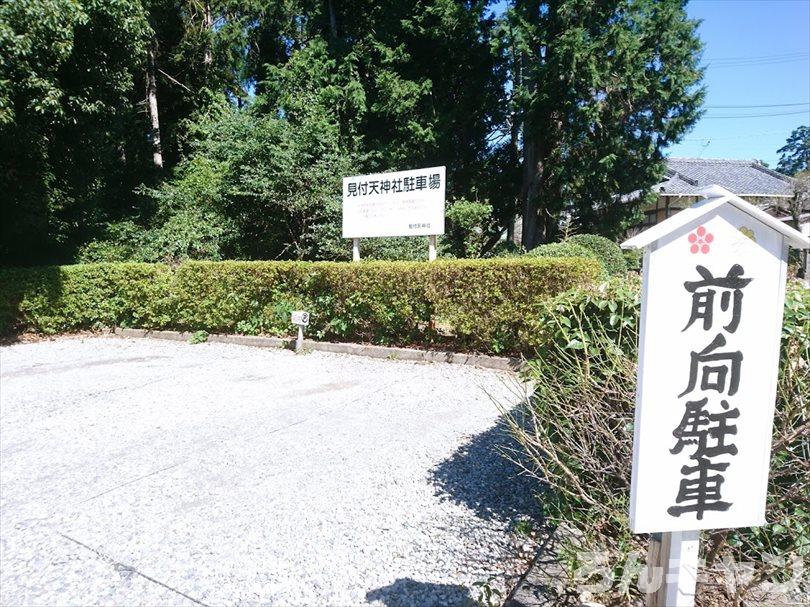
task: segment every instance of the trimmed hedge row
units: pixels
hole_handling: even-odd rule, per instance
[[[575,258],[513,259],[439,261],[435,262],[365,262],[358,264],[326,262],[189,262],[173,268],[158,264],[96,264],[25,269],[0,269],[0,333],[28,331],[51,333],[111,326],[278,335],[290,335],[289,311],[300,308],[313,312],[308,334],[315,338],[403,345],[441,343],[459,349],[493,352],[526,352],[534,345],[530,322],[547,296],[597,281],[602,269],[597,261]]]
[[[530,257],[582,257],[592,259],[599,259],[598,255],[590,249],[578,244],[573,243],[569,241],[563,241],[539,245],[524,254]]]
[[[579,234],[571,237],[567,242],[583,247],[591,251],[600,259],[605,271],[608,276],[622,276],[627,270],[627,266],[621,248],[613,241],[601,236],[592,234]]]

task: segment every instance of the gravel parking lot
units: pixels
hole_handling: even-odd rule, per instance
[[[412,363],[320,353],[303,354],[222,344],[192,345],[167,341],[93,337],[10,345],[0,349],[0,602],[4,605],[248,605],[467,605],[479,595],[473,583],[489,580],[497,588],[523,565],[509,527],[519,516],[534,512],[529,488],[493,449],[504,441],[493,398],[505,403],[519,399],[517,382],[506,373],[455,365]]]

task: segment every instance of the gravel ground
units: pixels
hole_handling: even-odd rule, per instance
[[[0,604],[5,605],[233,605],[466,605],[479,596],[474,583],[488,580],[501,589],[525,561],[509,528],[516,518],[535,512],[528,487],[493,449],[505,441],[492,399],[512,403],[519,398],[515,380],[505,373],[462,366],[400,362],[321,353],[303,355],[222,344],[192,344],[99,337],[12,345],[0,349]]]

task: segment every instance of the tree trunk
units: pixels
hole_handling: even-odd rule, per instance
[[[334,7],[333,0],[327,0],[329,19],[331,36],[333,40],[337,40],[338,36],[336,14]]]
[[[521,192],[522,216],[522,228],[521,243],[526,250],[531,250],[541,241],[540,234],[539,199],[538,195],[544,166],[538,138],[538,114],[538,107],[527,107],[524,112],[521,128],[522,138],[522,154],[523,158]],[[535,93],[538,85],[537,77],[528,67],[543,61],[539,49],[530,52],[523,50],[519,56],[521,85]],[[524,0],[516,2],[516,7],[524,19],[533,26],[537,26],[541,20],[540,0]]]
[[[154,37],[148,49],[146,82],[148,106],[151,124],[150,132],[153,150],[153,162],[156,168],[163,169],[163,161],[158,110],[157,86],[156,81],[156,64],[157,42]]]
[[[211,37],[213,32],[213,20],[210,2],[208,0],[204,3],[203,26],[205,32],[206,38],[203,61],[204,67],[207,71],[210,68],[213,62]]]
[[[522,212],[522,245],[526,250],[530,250],[538,244],[538,230],[537,185],[539,174],[539,167],[540,163],[537,158],[536,144],[533,136],[524,127],[523,148],[523,159],[521,192]]]

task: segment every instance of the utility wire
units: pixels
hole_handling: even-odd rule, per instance
[[[803,62],[807,62],[810,58],[809,56],[801,58],[777,61],[759,62],[753,63],[727,64],[721,64],[717,65],[713,64],[707,64],[701,67],[708,69],[733,68],[766,66]]]
[[[788,63],[805,62],[810,58],[810,53],[792,53],[790,54],[766,56],[724,60],[704,60],[704,68],[725,68],[755,66],[775,65]]]
[[[688,138],[681,140],[684,142],[704,142],[708,140],[715,141],[729,141],[734,140],[756,138],[773,135],[784,135],[785,131],[783,129],[778,131],[772,131],[752,134],[740,135],[732,137],[714,137],[692,138]]]
[[[763,62],[780,61],[801,59],[810,56],[809,52],[793,52],[783,54],[745,57],[733,57],[723,58],[705,59],[706,63],[710,63],[716,65],[735,64],[758,63]]]
[[[749,114],[719,116],[705,116],[701,119],[732,119],[743,118],[766,117],[784,116],[804,114],[810,116],[810,111],[806,110],[802,110],[793,112],[771,113]]]
[[[783,57],[801,55],[805,55],[809,53],[802,51],[794,51],[792,52],[779,54],[758,56],[741,56],[719,57],[712,59],[714,61],[733,61],[757,59],[778,58]]]
[[[722,105],[704,106],[705,109],[738,109],[761,108],[789,107],[810,105],[810,102],[803,102],[801,103],[770,104],[756,105]]]

